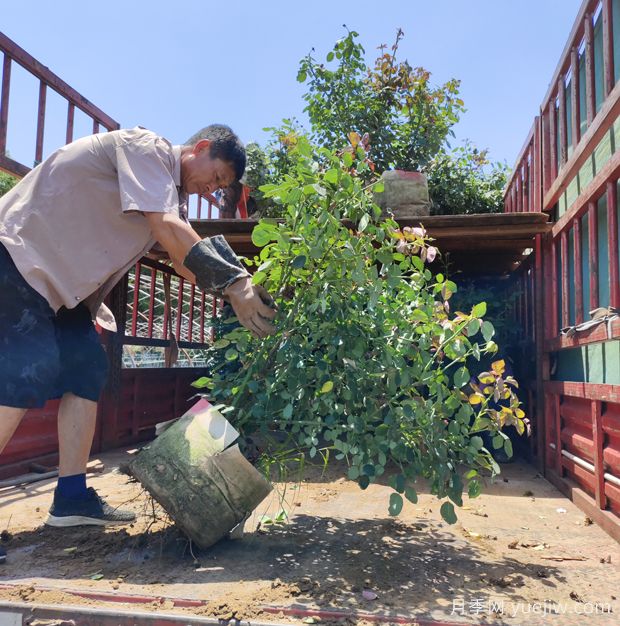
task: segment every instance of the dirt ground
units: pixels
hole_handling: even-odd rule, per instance
[[[363,615],[386,616],[386,622],[402,617],[458,623],[537,624],[620,624],[620,546],[525,462],[502,465],[503,475],[489,482],[482,495],[457,511],[460,520],[452,527],[441,520],[438,503],[421,485],[418,505],[407,502],[398,519],[386,514],[390,487],[376,484],[363,491],[334,468],[324,475],[317,469],[308,469],[303,482],[286,486],[265,500],[247,524],[244,539],[224,541],[201,553],[169,525],[141,488],[115,469],[128,455],[121,451],[98,456],[106,470],[88,480],[112,504],[131,507],[138,515],[138,521],[129,527],[56,529],[43,526],[56,481],[50,480],[0,491],[0,528],[9,559],[0,569],[0,600],[140,609],[219,617],[283,621],[330,622],[328,613],[320,619],[306,617],[316,609],[348,611],[348,623],[363,623]],[[274,518],[283,507],[290,519],[286,524],[260,524],[262,515]],[[92,594],[111,594],[114,603],[92,598]],[[129,595],[144,596],[141,603],[122,602]],[[78,597],[75,592],[91,594],[91,598]]]

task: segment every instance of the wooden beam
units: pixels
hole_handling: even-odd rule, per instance
[[[30,170],[30,168],[4,155],[0,154],[0,170],[15,176],[19,178],[23,178]]]
[[[532,195],[532,203],[531,210],[534,212],[542,212],[541,204],[542,192],[542,170],[541,166],[542,144],[541,140],[542,132],[542,117],[538,116],[535,121],[535,127],[532,158],[532,171],[531,175]]]
[[[573,220],[573,245],[574,267],[575,304],[575,324],[581,324],[584,320],[583,297],[582,270],[582,258],[581,235],[581,223],[580,219]]]
[[[602,427],[602,404],[600,400],[591,400],[591,414],[594,452],[595,480],[595,494],[596,502],[600,509],[605,509],[607,505],[607,500],[605,494],[605,477],[604,479],[605,467],[603,457],[604,435]]]
[[[66,133],[66,137],[65,139],[66,143],[71,143],[73,140],[74,127],[75,105],[69,101],[68,105],[67,116]]]
[[[531,182],[530,174],[532,161],[531,154],[531,149],[528,154],[528,158],[524,161],[523,170],[523,212],[532,212]]]
[[[561,265],[562,271],[561,282],[562,304],[562,327],[567,327],[570,322],[570,310],[569,306],[570,302],[569,298],[570,288],[569,274],[568,257],[568,233],[566,230],[561,233],[560,239],[561,247]]]
[[[551,120],[550,105],[541,112],[541,128],[542,150],[541,158],[542,162],[542,184],[541,195],[538,202],[539,210],[543,210],[541,200],[545,192],[552,185],[552,157],[551,134]]]
[[[596,202],[590,201],[587,206],[588,212],[589,265],[589,276],[590,280],[589,284],[590,302],[589,300],[590,311],[598,307],[599,300],[598,277],[598,215]]]
[[[609,282],[610,304],[615,307],[620,307],[620,288],[619,265],[618,224],[617,187],[617,180],[612,180],[607,182],[606,198],[607,202],[608,251],[609,259]]]
[[[615,83],[614,74],[614,50],[613,17],[612,0],[602,0],[603,37],[603,52],[604,74],[604,97],[606,98],[612,91]]]
[[[550,171],[551,175],[549,181],[550,185],[552,185],[556,178],[559,170],[559,157],[557,143],[557,134],[558,130],[557,123],[557,117],[555,99],[550,102],[550,134],[551,156],[551,164]],[[547,206],[543,202],[543,210],[547,210]],[[549,206],[549,210],[553,207]]]
[[[571,103],[572,115],[571,120],[572,142],[573,149],[577,146],[580,138],[580,108],[579,89],[580,85],[579,64],[579,60],[578,47],[573,47],[571,54]]]
[[[561,287],[558,275],[558,266],[559,242],[554,238],[551,248],[552,249],[551,260],[551,293],[552,327],[552,337],[558,336],[559,332],[560,315],[559,306],[559,295]]]
[[[536,453],[538,471],[544,472],[544,448],[545,444],[544,421],[544,391],[543,387],[544,375],[544,343],[545,329],[544,266],[544,259],[543,236],[539,234],[536,238],[535,252],[534,287],[534,342],[536,354],[536,368],[535,403]]]
[[[44,136],[45,115],[46,109],[46,105],[47,85],[41,80],[39,87],[39,98],[37,120],[36,142],[35,151],[35,161],[34,166],[38,165],[42,160]]]
[[[586,14],[584,21],[585,43],[586,84],[586,114],[588,127],[591,125],[596,114],[595,93],[594,49],[594,38],[592,18],[592,14]]]
[[[11,70],[11,58],[5,54],[3,61],[2,85],[0,99],[0,156],[4,156],[6,151],[8,120],[10,84]]]
[[[563,349],[575,348],[590,344],[605,342],[609,340],[616,340],[620,339],[620,320],[618,319],[611,321],[609,326],[605,323],[595,326],[590,329],[577,333],[571,337],[565,336],[559,336],[552,338],[545,342],[545,349],[549,352],[554,352]]]
[[[550,381],[544,384],[546,393],[558,394],[591,400],[599,400],[605,402],[620,403],[620,385],[578,382],[560,381]]]
[[[566,101],[566,93],[564,78],[562,77],[558,82],[558,127],[558,131],[560,140],[558,160],[560,170],[568,159],[567,153],[568,145],[568,139],[567,132],[569,120],[567,120]]]
[[[542,241],[543,259],[543,278],[544,290],[541,295],[543,300],[544,320],[544,331],[540,338],[545,340],[557,336],[554,331],[553,318],[554,313],[553,304],[553,270],[552,266],[553,252],[553,243],[550,236],[540,236]]]
[[[562,448],[561,432],[562,428],[561,409],[561,396],[558,394],[554,394],[552,403],[555,425],[555,466],[556,470],[560,476],[564,475],[561,452]]]
[[[474,240],[453,238],[444,240],[438,237],[434,243],[440,248],[448,246],[451,251],[481,251],[485,252],[500,251],[507,251],[520,252],[526,249],[534,247],[535,242],[534,238],[510,239],[478,239]]]

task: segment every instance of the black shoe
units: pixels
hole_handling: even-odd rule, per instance
[[[0,547],[0,564],[4,563],[6,561],[7,553],[6,555],[6,550],[2,547]]]
[[[62,496],[55,490],[53,503],[46,521],[46,525],[57,527],[69,527],[83,525],[110,525],[131,523],[136,519],[134,514],[128,510],[118,509],[110,506],[97,493],[94,488],[88,488],[86,499],[70,499]]]

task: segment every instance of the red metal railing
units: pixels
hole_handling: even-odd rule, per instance
[[[3,54],[2,73],[2,85],[0,95],[0,169],[20,177],[24,176],[29,170],[30,166],[18,162],[6,156],[9,121],[9,107],[11,83],[11,72],[13,63],[19,64],[32,76],[39,80],[36,139],[33,149],[33,166],[41,162],[43,155],[46,114],[47,92],[50,88],[67,102],[66,130],[65,134],[67,143],[73,140],[76,107],[92,120],[92,130],[95,134],[102,127],[108,130],[119,129],[119,124],[62,80],[7,37],[0,31],[0,50]]]
[[[616,150],[614,125],[620,112],[620,68],[616,67],[620,48],[620,34],[613,27],[620,23],[620,2],[616,0],[584,0],[552,80],[508,184],[504,200],[505,212],[548,211],[556,221],[549,237],[537,237],[535,271],[523,277],[534,295],[535,327],[521,322],[528,337],[535,338],[537,351],[536,418],[538,433],[539,463],[544,463],[547,476],[568,492],[610,532],[620,538],[620,389],[618,385],[553,380],[552,365],[567,354],[565,350],[620,339],[620,324],[616,321],[570,337],[560,333],[561,329],[590,319],[588,312],[599,307],[620,307],[617,188],[620,175],[620,150]],[[571,490],[576,483],[581,490]]]
[[[172,315],[173,334],[179,347],[184,350],[200,349],[208,345],[213,336],[205,337],[205,329],[212,330],[212,321],[217,310],[217,303],[215,299],[196,289],[195,285],[178,276],[170,266],[145,258],[138,262],[130,274],[128,306],[128,313],[123,341],[123,345],[165,347],[169,345],[168,334],[168,318]],[[170,302],[166,302],[163,280],[171,280],[171,293]]]

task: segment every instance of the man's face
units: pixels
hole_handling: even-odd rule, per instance
[[[181,161],[181,177],[183,190],[189,194],[197,193],[202,195],[213,192],[218,189],[227,187],[235,181],[235,173],[231,164],[218,158],[211,158],[208,140],[201,140],[193,147],[191,151],[183,155]]]

